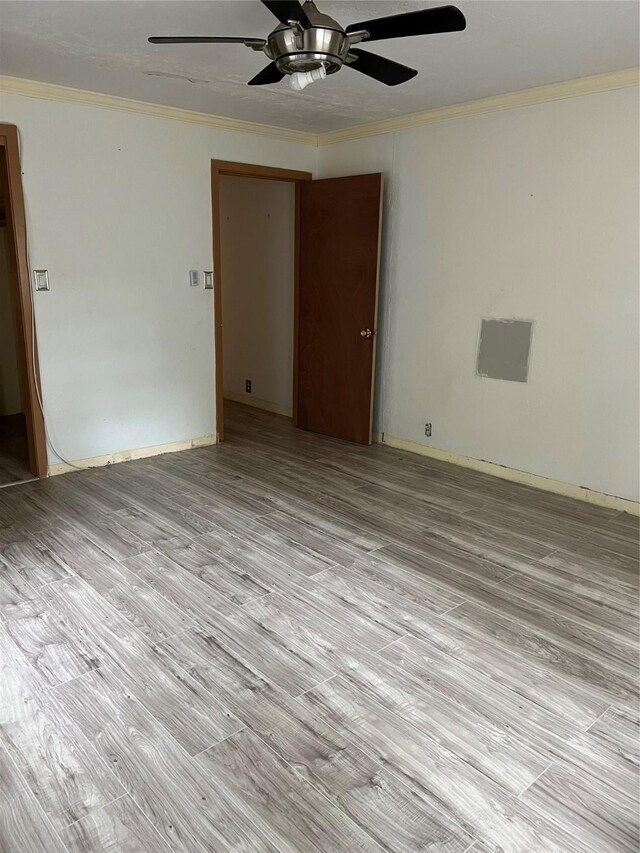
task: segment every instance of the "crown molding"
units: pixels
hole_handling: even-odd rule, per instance
[[[31,80],[0,75],[0,92],[4,94],[14,94],[33,98],[93,106],[159,118],[190,123],[222,130],[256,134],[282,140],[315,146],[317,142],[317,134],[221,116],[99,93],[75,88]]]
[[[546,102],[638,86],[640,69],[631,68],[625,70],[579,78],[429,110],[317,134],[194,111],[20,78],[0,76],[0,92],[25,96],[40,99],[94,106],[154,117],[196,124],[221,130],[249,133],[314,146],[322,146],[400,131],[435,123],[539,104]]]
[[[522,107],[579,96],[606,92],[639,85],[640,68],[630,68],[625,70],[574,79],[433,109],[404,115],[394,118],[357,125],[334,131],[319,134],[317,145],[322,146],[400,131],[440,122]]]

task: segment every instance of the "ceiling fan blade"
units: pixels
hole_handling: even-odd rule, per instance
[[[311,23],[301,3],[296,0],[260,0],[282,24],[286,24],[290,21],[295,21],[299,23],[304,27],[310,27]]]
[[[194,36],[164,36],[162,37],[149,37],[148,42],[155,44],[185,44],[208,43],[237,43],[244,44],[250,47],[261,47],[267,42],[263,39],[248,37],[216,37]]]
[[[443,6],[360,22],[349,25],[346,29],[347,34],[365,29],[370,35],[365,41],[370,41],[465,30],[466,21],[462,12],[453,5]]]
[[[260,85],[265,85],[278,82],[286,75],[278,69],[275,62],[271,62],[247,83],[251,86]]]
[[[383,83],[388,86],[394,86],[405,82],[416,76],[418,72],[414,69],[373,53],[353,48],[349,53],[346,66],[358,71]],[[354,54],[356,58],[352,62],[351,58]]]

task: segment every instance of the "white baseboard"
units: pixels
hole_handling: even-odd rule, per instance
[[[158,455],[186,450],[216,444],[216,435],[207,435],[202,437],[169,443],[117,452],[94,457],[73,460],[72,465],[63,462],[48,466],[48,476],[54,476],[74,471],[79,469],[99,467]]]
[[[407,451],[478,471],[503,479],[579,500],[595,505],[628,513],[636,516],[640,515],[640,503],[627,499],[512,468],[488,461],[476,459],[445,450],[392,436],[386,433],[374,435],[374,440],[394,448]]]
[[[228,391],[224,391],[224,399],[240,403],[259,409],[288,417],[292,417],[292,408],[284,406],[257,398],[250,394]]]
[[[373,441],[393,448],[410,452],[485,473],[503,479],[579,500],[592,504],[640,516],[640,503],[627,499],[583,487],[515,469],[495,463],[477,459],[382,433],[374,433]],[[213,445],[217,442],[214,434],[192,439],[117,452],[94,457],[73,460],[73,464],[59,463],[48,466],[48,476],[54,476],[80,469],[99,467],[169,453]],[[249,401],[245,400],[243,395],[230,392],[225,398],[291,417],[291,409],[254,398]]]

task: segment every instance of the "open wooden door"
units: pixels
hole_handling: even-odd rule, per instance
[[[369,174],[299,183],[299,243],[297,295],[297,375],[295,385],[294,417],[298,427],[345,440],[366,444],[371,444],[376,337],[383,179],[381,174]]]

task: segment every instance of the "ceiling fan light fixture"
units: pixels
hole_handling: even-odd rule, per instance
[[[371,52],[353,48],[357,43],[382,40],[460,31],[466,28],[464,13],[452,5],[435,7],[354,23],[345,28],[331,17],[319,11],[312,0],[260,0],[280,22],[265,39],[234,36],[155,36],[148,39],[153,44],[240,43],[256,51],[262,51],[271,62],[247,83],[251,86],[277,84],[286,76],[290,76],[290,88],[300,92],[310,84],[340,70],[344,65],[388,86],[395,86],[408,81],[417,75],[418,71]]]
[[[290,88],[295,91],[303,91],[309,84],[322,80],[326,78],[327,72],[323,63],[319,67],[305,72],[296,72],[291,74],[289,82],[290,84]]]

